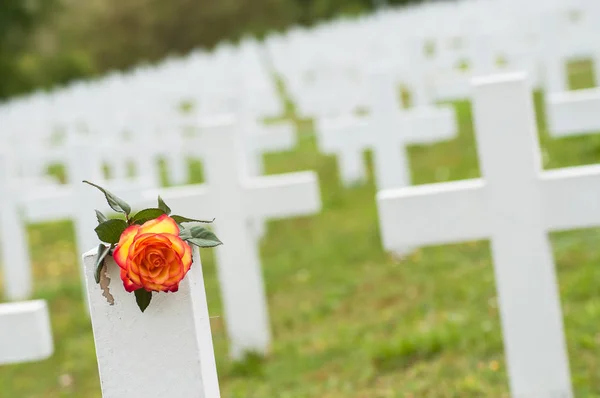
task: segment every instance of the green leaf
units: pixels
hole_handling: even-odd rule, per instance
[[[98,248],[97,254],[95,274],[95,279],[96,283],[100,283],[100,274],[102,269],[104,265],[104,261],[106,257],[109,253],[111,249],[111,247],[100,244]]]
[[[171,209],[168,207],[159,194],[158,199],[158,208],[164,211],[165,214],[170,215],[171,213]]]
[[[114,211],[122,213],[129,215],[131,211],[131,207],[123,200],[101,187],[97,185],[86,180],[82,182],[95,187],[104,193],[106,199],[109,205]]]
[[[119,242],[119,239],[124,230],[128,227],[126,221],[118,219],[110,219],[98,225],[95,230],[99,239],[104,242],[107,243],[115,244]]]
[[[134,293],[136,298],[136,302],[141,311],[142,311],[143,313],[150,303],[152,298],[152,292],[149,292],[142,288],[142,289],[135,290]]]
[[[104,214],[97,210],[95,210],[97,219],[99,224],[100,224],[108,220],[108,219]]]
[[[150,220],[155,219],[166,213],[165,211],[159,208],[149,208],[140,211],[133,216],[130,221],[133,224],[142,224]]]
[[[224,244],[215,237],[214,239],[206,239],[194,238],[186,240],[189,243],[201,248],[207,248],[214,247]]]
[[[180,232],[180,238],[186,241],[199,247],[213,247],[223,244],[216,236],[213,232],[203,227],[199,226],[195,226],[190,229],[185,229]]]
[[[201,220],[193,219],[185,217],[178,215],[174,215],[170,217],[178,223],[178,224],[190,222],[210,223],[211,223],[215,220],[214,219],[210,221],[205,220]]]

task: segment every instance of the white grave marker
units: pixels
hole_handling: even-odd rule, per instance
[[[1,206],[0,215],[0,241],[2,245],[2,266],[5,298],[12,301],[23,300],[29,298],[32,292],[32,281],[27,232],[19,210],[18,204],[21,193],[16,185],[16,181],[9,176],[9,168],[8,155],[0,152],[0,202]]]
[[[548,129],[551,135],[558,137],[596,133],[600,132],[600,89],[596,88],[580,90],[566,92],[554,93],[549,94],[546,103],[546,111],[548,123]]]
[[[319,211],[321,206],[317,176],[312,172],[303,172],[257,177],[247,177],[242,171],[245,167],[244,155],[241,147],[243,140],[234,133],[235,126],[229,121],[204,132],[202,139],[207,150],[204,157],[205,173],[207,184],[160,189],[160,195],[170,207],[179,213],[196,219],[216,219],[214,227],[217,235],[225,244],[216,248],[219,279],[223,301],[226,327],[230,341],[230,353],[233,358],[238,359],[248,352],[267,354],[271,339],[267,307],[259,256],[252,220],[263,220],[313,214]],[[147,192],[148,204],[155,204],[157,192]]]
[[[245,147],[248,152],[248,176],[261,176],[264,172],[264,162],[263,157],[265,153],[272,152],[277,152],[291,150],[297,144],[297,140],[295,132],[291,125],[287,124],[264,126],[257,123],[248,133],[244,134]]]
[[[600,224],[600,167],[578,167],[542,172],[540,150],[537,140],[532,96],[524,74],[510,74],[474,81],[474,114],[479,157],[484,178],[383,191],[378,194],[379,216],[384,248],[393,248],[399,245],[434,245],[489,238],[491,243],[510,388],[513,397],[572,397],[569,366],[567,357],[560,304],[548,231],[587,227]]]
[[[171,185],[182,185],[187,183],[190,179],[189,158],[183,154],[185,154],[186,141],[180,124],[176,123],[171,129],[162,130],[163,138],[162,138],[167,144],[165,158],[167,165],[168,180]]]
[[[344,186],[350,186],[354,184],[365,182],[367,176],[366,168],[363,157],[363,151],[369,146],[368,141],[368,136],[365,132],[368,128],[368,123],[361,118],[355,116],[339,119],[322,119],[318,121],[317,129],[319,136],[319,146],[324,153],[334,154],[336,157],[341,181]]]
[[[53,344],[50,320],[47,305],[43,299],[32,301],[0,304],[0,365],[12,364],[43,360],[53,355]]]
[[[264,125],[257,122],[253,118],[242,119],[243,125],[242,124],[243,133],[241,134],[246,161],[245,170],[248,177],[257,177],[264,174],[264,154],[270,152],[278,152],[292,149],[297,143],[297,138],[293,126],[289,123],[283,123],[272,125]],[[223,123],[228,123],[231,119],[231,115],[224,115],[210,120],[200,119],[198,123],[200,129]],[[263,237],[266,230],[265,220],[257,219],[253,221],[253,228],[258,239]],[[197,146],[191,139],[188,144],[196,146],[200,148],[201,156],[205,156],[202,150],[202,138]]]
[[[420,107],[404,110],[399,108],[395,87],[388,74],[374,73],[371,77],[372,92],[371,97],[371,114],[366,117],[349,117],[339,120],[323,120],[319,122],[320,145],[324,152],[337,154],[341,178],[345,185],[361,182],[367,176],[361,153],[366,149],[372,149],[376,184],[379,190],[411,185],[410,170],[405,146],[412,144],[429,144],[454,138],[457,133],[457,125],[453,108],[447,107]]]
[[[429,144],[439,141],[455,138],[457,133],[457,126],[453,107],[418,107],[407,110],[403,110],[398,107],[397,92],[391,76],[385,73],[376,72],[371,75],[372,97],[371,134],[373,138],[372,144],[374,156],[374,164],[377,189],[387,189],[411,185],[410,168],[406,146],[410,144]]]
[[[99,176],[94,149],[90,144],[79,143],[70,145],[67,161],[69,165],[68,170],[73,174],[68,177],[74,183],[55,187],[40,189],[32,192],[23,198],[21,202],[25,219],[30,222],[45,222],[72,218],[75,229],[75,234],[77,249],[81,252],[87,248],[96,246],[100,243],[94,231],[98,223],[93,209],[105,212],[110,209],[102,193],[94,187],[82,183],[82,180],[87,180],[102,186],[121,198],[134,201],[140,198],[144,190],[156,187],[149,181],[129,182],[102,181]],[[80,269],[83,284],[84,276],[83,263],[79,263]]]
[[[295,132],[290,124],[285,124],[269,126],[262,126],[257,123],[254,127],[256,132],[254,135],[251,130],[245,137],[245,146],[249,152],[247,157],[248,169],[248,176],[257,177],[264,174],[264,153],[288,150],[292,149],[297,143]],[[266,232],[266,225],[264,220],[258,219],[253,221],[253,228],[258,239],[262,238]]]
[[[143,314],[138,307],[134,295],[125,291],[121,281],[119,268],[109,256],[106,261],[110,295],[114,301],[113,305],[109,304],[100,286],[94,279],[96,256],[96,250],[85,253],[84,258],[87,290],[103,398],[147,397],[216,398],[220,396],[202,268],[198,249],[194,248],[192,266],[176,293],[154,293],[151,303]]]

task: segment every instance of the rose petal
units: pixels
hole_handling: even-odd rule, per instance
[[[178,260],[177,262],[172,262],[174,263],[169,264],[168,273],[169,271],[169,281],[173,281],[171,283],[167,283],[167,284],[171,284],[179,280],[183,279],[184,273],[184,267],[182,263]]]
[[[190,269],[192,262],[192,253],[190,245],[188,244],[177,236],[169,235],[163,235],[171,241],[172,246],[180,257],[182,263],[184,268],[184,274]]]
[[[192,263],[192,250],[189,244],[185,243],[186,249],[186,250],[181,260],[184,266],[184,274],[188,272],[191,267]]]
[[[156,273],[156,274],[151,277],[153,282],[162,285],[166,282],[169,277],[169,271],[168,267],[164,267],[157,270],[160,271]]]
[[[127,292],[132,292],[141,288],[143,287],[132,282],[130,278],[128,277],[127,273],[128,272],[123,269],[121,269],[120,274],[120,276],[123,282],[124,287]]]
[[[165,286],[148,281],[144,281],[143,287],[148,291],[155,291],[159,292],[164,291],[168,291],[168,290],[170,286]]]
[[[129,269],[125,272],[127,272],[127,275],[132,282],[138,285],[142,285],[142,282],[140,277],[139,270],[139,268],[137,272],[131,268],[137,268],[137,264],[133,263],[130,260],[128,263]]]
[[[115,261],[122,269],[126,269],[127,257],[128,257],[129,249],[133,242],[140,228],[138,225],[132,225],[124,230],[120,237],[118,244],[116,248],[113,253],[113,257]]]
[[[151,249],[156,250],[170,249],[172,245],[171,241],[168,237],[174,235],[166,234],[142,233],[140,229],[140,233],[137,234],[134,241],[134,247],[130,248],[129,258],[134,258],[141,255],[146,251]]]
[[[165,214],[164,214],[159,217],[155,219],[148,221],[142,225],[140,229],[140,233],[145,234],[151,233],[158,234],[170,234],[178,236],[180,231],[178,225],[172,218]]]

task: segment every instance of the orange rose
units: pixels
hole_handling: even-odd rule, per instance
[[[192,262],[191,247],[179,237],[179,228],[176,222],[166,214],[140,225],[133,225],[129,227],[121,234],[119,242],[113,254],[114,259],[121,269],[121,278],[127,291],[131,292],[143,288],[147,291],[155,291],[174,292],[178,290],[179,283],[190,269]]]

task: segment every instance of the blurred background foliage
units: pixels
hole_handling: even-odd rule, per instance
[[[0,99],[69,82],[73,80],[102,74],[110,70],[127,68],[143,62],[155,62],[171,54],[184,54],[195,48],[211,48],[223,40],[235,41],[249,34],[260,38],[271,32],[280,31],[294,25],[309,25],[341,15],[358,15],[373,9],[384,0],[127,0],[1,0],[0,8]],[[420,0],[387,0],[390,5],[412,3]]]

